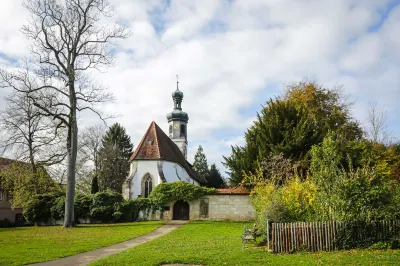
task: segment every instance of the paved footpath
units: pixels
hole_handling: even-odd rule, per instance
[[[109,256],[137,246],[167,234],[172,231],[182,226],[188,222],[186,221],[172,221],[167,224],[162,226],[155,230],[149,233],[130,240],[113,245],[82,253],[76,255],[55,260],[42,263],[30,264],[36,266],[68,266],[75,265],[77,266],[86,265],[92,262]]]

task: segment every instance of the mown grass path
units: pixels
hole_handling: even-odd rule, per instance
[[[52,260],[63,257],[69,256],[132,239],[150,232],[164,224],[163,222],[135,222],[137,223],[105,224],[80,225],[74,228],[63,229],[61,226],[33,227],[0,228],[0,265],[21,265]]]
[[[400,250],[394,250],[380,251],[360,250],[333,252],[307,253],[299,253],[291,255],[277,255],[271,254],[262,248],[254,248],[250,247],[242,249],[240,237],[243,231],[243,227],[246,223],[223,222],[194,221],[164,236],[152,241],[98,261],[90,265],[156,265],[176,263],[181,263],[203,265],[400,265]]]

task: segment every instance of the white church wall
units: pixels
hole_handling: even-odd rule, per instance
[[[124,188],[124,198],[136,199],[141,193],[142,188],[141,183],[143,178],[147,173],[151,175],[153,179],[153,188],[163,182],[159,174],[158,169],[157,160],[138,160],[131,163],[130,175],[132,175],[136,168],[132,165],[135,163],[137,164],[136,171],[133,177],[130,182],[130,191],[129,195],[126,191],[126,188]],[[177,163],[165,161],[162,161],[162,168],[165,178],[167,182],[173,182],[182,180],[199,186],[198,182],[197,182],[190,178],[190,177],[186,170]]]
[[[194,181],[189,175],[185,169],[179,164],[174,162],[169,162],[165,161],[164,163],[163,161],[163,172],[167,182],[174,182],[182,180],[199,186],[198,182]]]
[[[161,183],[162,182],[158,174],[157,161],[147,160],[143,160],[141,161],[137,161],[137,169],[135,174],[131,181],[131,199],[136,199],[140,194],[141,196],[141,186],[142,178],[148,173],[152,176],[153,180],[153,187]]]

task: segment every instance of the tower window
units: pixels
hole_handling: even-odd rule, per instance
[[[169,128],[169,133],[172,134],[172,125],[170,125]]]
[[[148,198],[152,190],[152,179],[150,175],[148,174],[147,174],[143,177],[142,184],[142,194],[141,192],[142,197],[147,198]]]
[[[180,127],[180,137],[182,137],[186,138],[186,128],[184,124],[181,124]]]

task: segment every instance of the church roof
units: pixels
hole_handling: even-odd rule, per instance
[[[181,165],[193,179],[202,184],[206,183],[206,181],[195,173],[190,164],[186,159],[178,147],[163,131],[157,124],[153,121],[150,125],[138,146],[129,161],[136,160],[162,160],[175,162]]]
[[[30,165],[27,163],[16,160],[6,158],[2,157],[0,157],[0,169],[5,168],[9,165],[13,164],[11,163],[16,163],[26,165]]]

